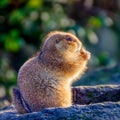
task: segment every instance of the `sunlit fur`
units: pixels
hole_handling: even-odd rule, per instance
[[[78,79],[83,74],[86,69],[86,64],[90,57],[90,53],[83,48],[82,44],[79,39],[70,33],[63,32],[57,31],[55,31],[50,33],[44,38],[43,45],[42,45],[40,50],[36,56],[30,59],[26,62],[24,64],[20,69],[18,75],[18,86],[21,93],[23,97],[27,102],[33,111],[39,111],[44,108],[51,107],[67,107],[72,105],[72,100],[71,85],[73,81]],[[18,105],[16,105],[17,107],[18,109]],[[17,102],[14,103],[17,104]]]

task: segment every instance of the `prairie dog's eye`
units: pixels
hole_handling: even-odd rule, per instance
[[[72,38],[68,36],[66,38],[67,41],[72,41]]]

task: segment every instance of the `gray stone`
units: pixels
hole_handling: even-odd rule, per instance
[[[115,102],[117,103],[111,102],[107,102],[105,103],[100,103],[88,105],[74,105],[70,107],[66,108],[47,108],[39,112],[35,112],[26,114],[21,114],[23,115],[18,114],[14,108],[14,106],[9,106],[5,108],[0,111],[0,120],[119,120],[120,118],[120,102]]]
[[[73,98],[74,104],[82,104],[80,105],[87,104],[91,104],[96,103],[105,102],[109,101],[114,102],[120,101],[120,85],[98,85],[96,86],[83,86],[73,87]]]
[[[14,105],[9,106],[4,108],[0,110],[0,120],[120,120],[120,93],[120,86],[118,85],[104,85],[100,86],[88,86],[74,87],[73,90],[73,95],[74,105],[70,106],[72,107],[64,108],[48,108],[41,110],[43,111],[30,113],[24,114],[20,114],[15,110]],[[81,104],[82,105],[79,105],[77,104]],[[118,97],[115,97],[116,96]]]

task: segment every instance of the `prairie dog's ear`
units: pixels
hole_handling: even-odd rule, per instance
[[[65,50],[65,46],[66,46],[64,42],[59,40],[60,39],[56,39],[55,43],[56,41],[55,46],[57,49],[57,50],[61,51]]]

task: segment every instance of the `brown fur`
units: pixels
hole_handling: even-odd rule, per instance
[[[18,76],[18,83],[19,89],[23,97],[27,102],[32,109],[34,111],[38,111],[44,108],[51,107],[67,107],[72,105],[72,98],[71,87],[70,87],[73,81],[79,78],[84,72],[86,68],[87,61],[88,61],[90,57],[90,53],[85,50],[82,46],[82,44],[78,39],[78,38],[73,35],[69,33],[57,31],[49,33],[46,37],[39,53],[34,57],[30,59],[20,68]]]

